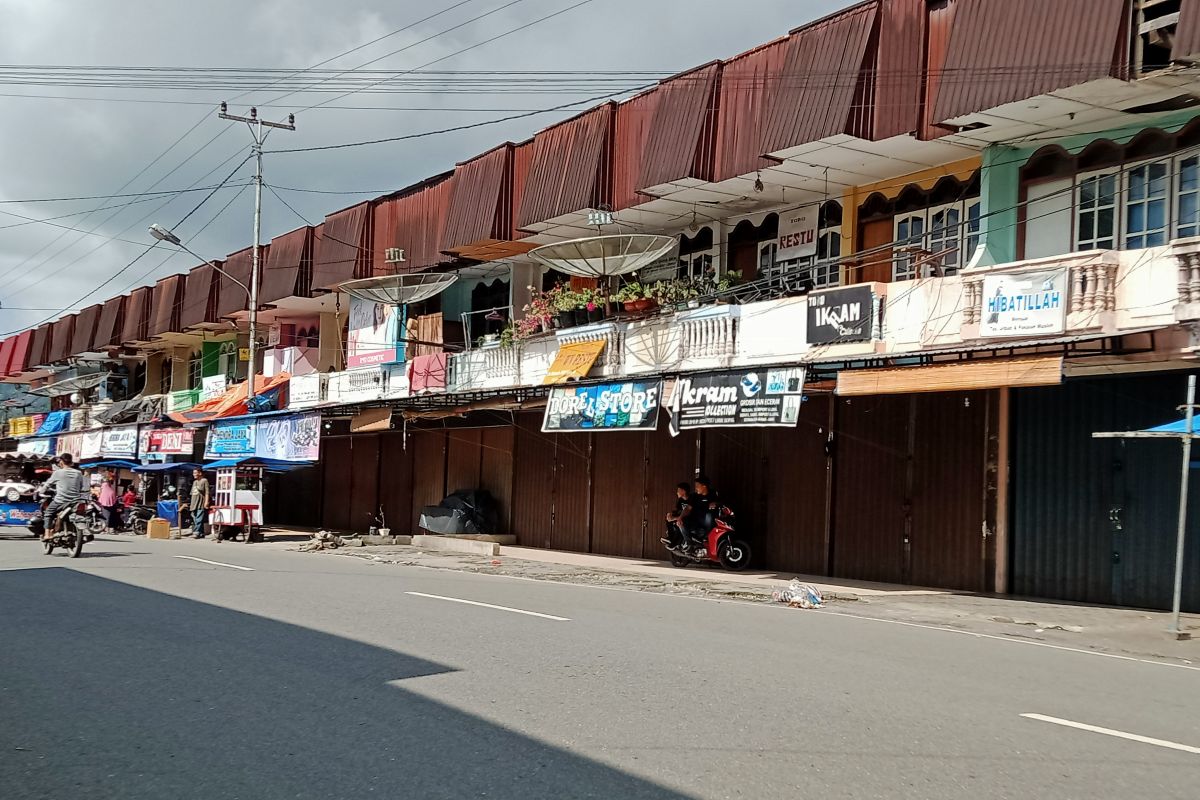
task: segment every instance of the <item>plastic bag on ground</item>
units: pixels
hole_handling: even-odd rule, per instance
[[[806,609],[819,608],[823,606],[823,597],[817,588],[809,584],[804,583],[798,579],[794,579],[785,587],[774,591],[772,596],[775,601],[786,604],[792,607]]]

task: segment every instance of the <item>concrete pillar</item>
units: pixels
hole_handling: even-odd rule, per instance
[[[160,380],[162,372],[162,366],[163,354],[158,352],[148,354],[145,363],[146,367],[145,374],[145,394],[158,394],[160,385]]]
[[[529,262],[519,262],[510,264],[510,302],[513,308],[513,319],[520,319],[524,317],[523,309],[532,300],[532,293],[529,287],[540,288],[542,272],[540,265]]]
[[[178,347],[171,350],[172,364],[172,391],[178,391],[192,388],[189,383],[189,365],[192,354],[191,348]]]
[[[1018,206],[1020,191],[1021,152],[1015,148],[997,145],[988,147],[983,151],[980,178],[981,253],[977,261],[974,253],[966,254],[967,264],[988,265],[1007,263],[1017,260],[1018,220]]]
[[[344,328],[347,319],[346,314],[321,313],[319,324],[319,350],[317,368],[318,372],[339,371],[344,369],[345,359],[345,342],[346,332]]]

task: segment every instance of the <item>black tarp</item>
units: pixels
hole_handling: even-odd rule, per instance
[[[480,490],[456,491],[443,499],[439,505],[423,507],[418,525],[423,529],[435,534],[469,534],[490,535],[496,532],[498,516],[497,504],[488,492]]]

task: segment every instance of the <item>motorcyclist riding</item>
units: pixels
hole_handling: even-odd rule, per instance
[[[676,488],[676,507],[666,515],[667,527],[667,536],[660,540],[670,549],[687,548],[689,537],[686,528],[686,521],[691,512],[690,500],[692,496],[692,486],[686,482],[680,482]]]
[[[45,510],[43,539],[52,539],[54,535],[55,520],[61,510],[87,498],[87,488],[84,476],[74,465],[72,454],[63,452],[57,459],[58,467],[42,487],[42,493],[47,494],[53,491],[53,498]]]

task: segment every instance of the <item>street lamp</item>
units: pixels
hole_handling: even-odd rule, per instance
[[[249,412],[254,393],[255,362],[256,352],[256,328],[257,316],[251,288],[229,273],[219,267],[213,262],[197,254],[185,245],[179,237],[171,231],[156,222],[149,227],[149,232],[156,240],[166,242],[178,247],[189,254],[212,267],[215,271],[229,279],[246,292],[249,312],[249,362],[247,386],[247,411]]]

